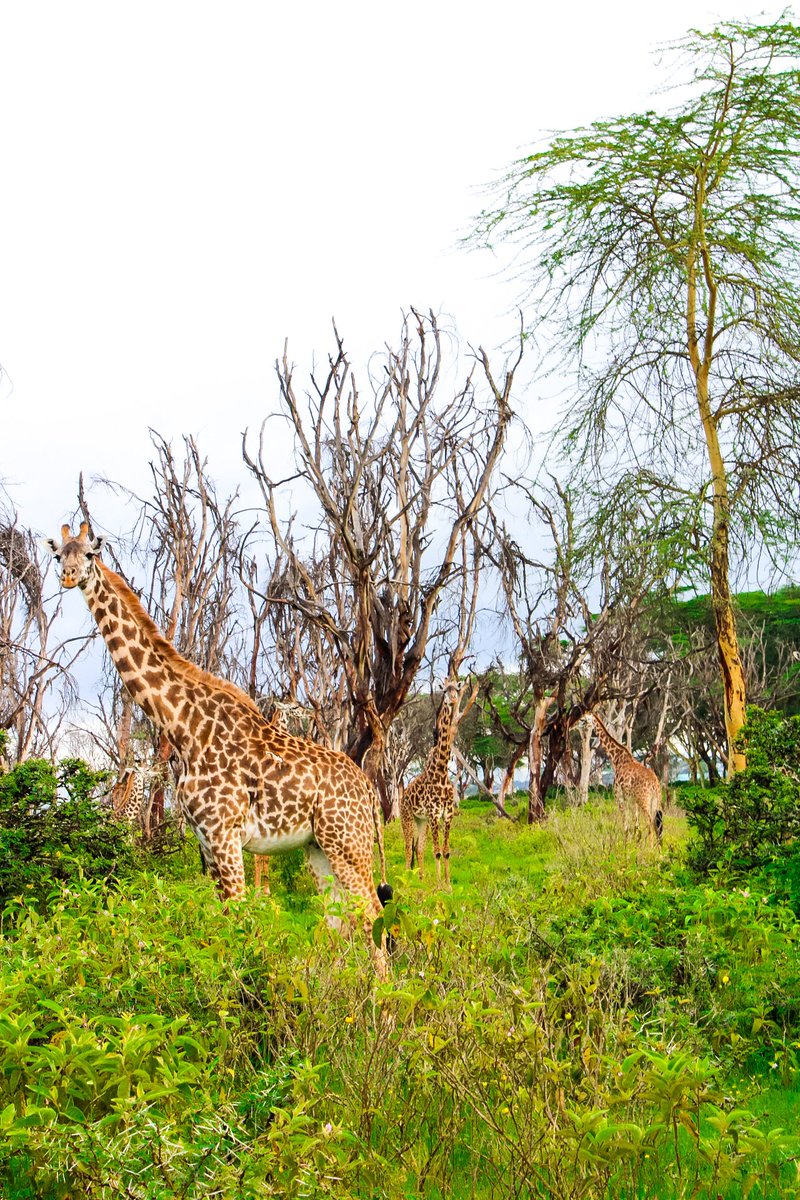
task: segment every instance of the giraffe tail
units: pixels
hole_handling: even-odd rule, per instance
[[[382,815],[377,790],[373,786],[372,793],[372,809],[376,840],[378,845],[381,875],[381,881],[377,889],[378,898],[383,906],[393,897],[393,890],[387,881],[386,863],[383,830]]]
[[[658,845],[661,845],[663,833],[663,810],[659,807],[655,812],[653,818],[653,824]]]

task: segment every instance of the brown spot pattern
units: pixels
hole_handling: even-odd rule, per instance
[[[362,771],[345,755],[288,734],[279,725],[265,720],[251,699],[232,684],[199,669],[181,656],[164,638],[127,584],[94,555],[82,528],[80,536],[65,540],[60,552],[62,575],[70,572],[79,583],[113,660],[135,702],[159,725],[179,754],[180,801],[187,821],[199,839],[204,858],[223,898],[242,897],[245,889],[242,849],[265,843],[278,850],[282,838],[290,844],[308,843],[316,868],[327,860],[337,885],[358,900],[378,972],[386,972],[385,951],[372,945],[371,926],[381,909],[373,879],[373,852],[376,833],[383,861],[382,833],[374,789]]]

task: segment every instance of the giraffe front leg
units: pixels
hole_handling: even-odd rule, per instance
[[[443,826],[442,851],[444,863],[444,881],[445,887],[449,889],[451,886],[449,865],[450,851],[450,831],[452,820],[452,813],[443,817]]]
[[[437,818],[433,818],[430,822],[432,840],[436,866],[437,887],[441,884],[441,852],[439,838],[439,823]]]
[[[215,848],[214,855],[218,875],[216,880],[219,893],[223,901],[243,898],[246,890],[243,857],[240,838],[232,834],[226,842]]]
[[[626,841],[630,833],[629,808],[626,797],[619,791],[615,791],[615,800],[619,817]]]
[[[413,814],[404,807],[401,807],[401,823],[405,848],[405,860],[406,870],[410,870],[413,866],[414,850],[414,821]]]
[[[237,831],[230,831],[225,838],[209,838],[208,834],[195,829],[200,845],[201,857],[217,889],[220,898],[224,901],[243,897],[245,893],[245,876],[241,843]]]

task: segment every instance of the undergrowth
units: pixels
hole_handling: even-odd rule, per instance
[[[436,890],[432,860],[424,883],[403,871],[400,831],[389,825],[385,838],[395,896],[384,916],[399,938],[390,980],[376,985],[364,936],[343,939],[324,924],[322,904],[300,869],[272,873],[274,898],[254,894],[224,910],[196,868],[196,851],[123,882],[73,881],[53,898],[47,913],[23,897],[7,906],[3,920],[0,1007],[0,1190],[7,1200],[128,1197],[412,1197],[492,1200],[509,1197],[790,1196],[799,1194],[796,1169],[800,974],[796,917],[771,891],[691,879],[682,865],[683,822],[671,814],[661,857],[626,839],[609,804],[554,813],[541,829],[498,819],[483,804],[466,804],[453,829],[452,892]]]

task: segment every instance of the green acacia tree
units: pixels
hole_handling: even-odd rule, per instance
[[[680,102],[663,115],[655,111],[603,121],[558,136],[512,166],[470,239],[475,244],[513,243],[518,249],[515,269],[524,285],[523,302],[538,314],[530,327],[550,348],[546,366],[574,371],[575,391],[560,430],[562,447],[582,473],[592,467],[613,487],[637,487],[659,497],[672,525],[680,509],[691,551],[709,580],[724,696],[730,771],[745,761],[732,747],[745,718],[745,687],[731,593],[731,561],[758,544],[774,552],[790,543],[797,522],[800,455],[800,257],[796,240],[800,215],[800,29],[784,17],[772,24],[725,22],[707,34],[695,31],[671,48],[687,68]]]

